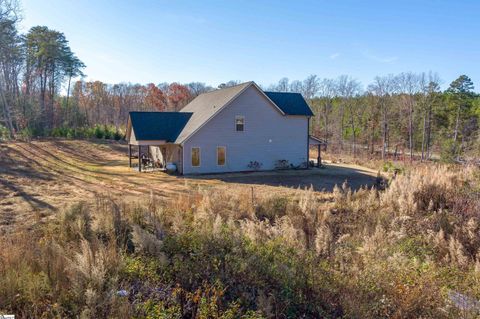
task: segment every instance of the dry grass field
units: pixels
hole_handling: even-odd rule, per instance
[[[19,318],[249,318],[480,318],[480,172],[478,167],[427,163],[418,163],[396,168],[397,163],[386,162],[382,168],[399,170],[382,189],[367,189],[359,186],[376,181],[376,171],[352,165],[329,164],[325,169],[245,173],[182,177],[167,175],[159,172],[141,173],[127,167],[125,144],[104,141],[44,140],[28,143],[0,144],[0,221],[0,313],[13,313]],[[352,187],[332,187],[345,181]]]
[[[24,142],[0,143],[0,234],[19,228],[29,228],[52,217],[62,209],[80,201],[92,202],[99,197],[121,198],[126,201],[137,201],[140,197],[154,195],[159,198],[169,199],[188,195],[199,189],[219,188],[236,189],[253,188],[254,197],[265,193],[292,194],[299,188],[313,187],[316,191],[326,190],[326,193],[316,194],[328,200],[331,196],[330,192],[335,185],[342,185],[346,180],[352,188],[357,189],[364,185],[372,185],[375,181],[376,171],[355,165],[337,164],[330,164],[324,169],[226,174],[194,176],[189,177],[173,176],[160,172],[140,173],[128,167],[127,150],[126,145],[117,142],[55,139]]]

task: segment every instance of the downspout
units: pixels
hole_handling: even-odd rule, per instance
[[[309,167],[309,134],[310,122],[310,118],[312,117],[308,116],[307,119],[307,150],[306,165],[306,169],[310,168]]]

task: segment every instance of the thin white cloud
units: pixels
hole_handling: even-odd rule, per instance
[[[337,52],[332,54],[328,57],[333,60],[339,57],[340,55],[341,54]]]
[[[369,51],[368,50],[364,50],[363,52],[362,50],[362,55],[367,58],[374,61],[381,63],[390,63],[394,62],[398,60],[398,57],[396,56],[380,56],[373,54]]]

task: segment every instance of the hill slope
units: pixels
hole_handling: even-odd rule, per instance
[[[80,201],[92,202],[101,195],[114,198],[120,197],[125,200],[138,200],[139,196],[152,194],[160,198],[167,199],[191,193],[193,189],[214,187],[223,188],[254,188],[255,196],[259,193],[292,193],[299,187],[304,188],[313,185],[316,190],[332,190],[334,185],[348,180],[354,188],[373,183],[377,172],[356,166],[338,165],[331,165],[325,170],[262,172],[191,177],[171,176],[160,172],[148,173],[140,173],[128,167],[127,147],[124,143],[110,141],[64,140],[53,139],[28,142],[0,143],[0,234],[16,226],[30,227],[56,213],[60,209]],[[322,194],[327,197],[331,195]]]

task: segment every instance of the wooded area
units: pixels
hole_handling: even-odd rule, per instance
[[[327,141],[331,150],[348,152],[355,156],[361,153],[386,157],[390,154],[407,154],[410,159],[418,158],[427,159],[436,154],[449,161],[476,158],[479,153],[480,143],[479,127],[480,105],[479,95],[474,92],[474,85],[468,76],[460,75],[444,92],[440,88],[442,81],[436,73],[407,73],[395,75],[377,76],[374,81],[365,87],[358,81],[346,75],[333,79],[322,79],[313,74],[302,81],[283,78],[279,82],[263,89],[274,91],[301,92],[316,113],[311,124],[311,133]],[[90,82],[83,81],[85,65],[72,51],[64,34],[44,26],[33,27],[25,35],[18,32],[19,15],[16,2],[11,0],[0,0],[0,138],[48,136],[87,137],[86,129],[100,126],[111,129],[117,136],[121,136],[129,111],[137,110],[178,111],[197,95],[215,89],[201,82],[149,84],[145,85],[125,83],[109,84],[98,81]],[[237,85],[240,81],[229,81],[217,87]]]

